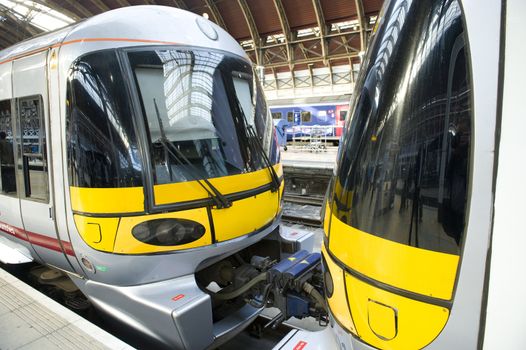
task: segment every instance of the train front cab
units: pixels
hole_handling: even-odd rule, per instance
[[[65,115],[65,170],[69,177],[66,199],[71,205],[68,220],[71,239],[84,279],[73,280],[97,307],[166,345],[184,348],[204,348],[256,317],[259,310],[247,306],[218,321],[213,312],[210,297],[196,279],[197,272],[267,237],[277,230],[283,188],[282,171],[270,116],[259,84],[247,59],[219,49],[184,46],[129,46],[121,42],[114,44],[122,48],[96,49],[95,40],[73,62],[65,60],[68,76],[64,87]],[[74,56],[76,48],[72,45],[63,47],[61,53],[66,57]],[[195,27],[195,17],[179,19]]]
[[[255,232],[273,221],[280,211],[279,178],[282,174],[272,128],[264,100],[247,62],[226,53],[184,48],[167,48],[131,49],[123,51],[108,50],[87,54],[74,62],[70,71],[67,94],[67,138],[71,204],[77,228],[85,243],[96,250],[120,254],[144,254],[189,249],[226,241]],[[154,232],[181,229],[177,237]],[[128,94],[121,93],[126,80],[131,80]],[[260,140],[260,146],[247,129],[252,129]]]
[[[326,290],[332,321],[339,343],[357,349],[476,348],[479,341],[486,261],[489,242],[483,232],[490,231],[492,154],[496,105],[499,43],[499,23],[482,29],[485,19],[498,17],[501,4],[493,3],[483,10],[471,1],[443,0],[423,1],[390,1],[386,3],[363,66],[351,106],[351,111],[341,144],[336,168],[324,215],[324,243],[322,249],[324,260]],[[494,53],[486,56],[483,42],[476,38],[487,35],[495,41],[490,45]],[[468,35],[476,32],[477,36],[469,42]]]

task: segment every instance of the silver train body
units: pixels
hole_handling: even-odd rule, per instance
[[[368,49],[351,103],[350,114],[341,142],[335,175],[326,206],[324,226],[326,235],[322,249],[325,260],[326,293],[331,315],[331,329],[319,333],[299,332],[275,347],[281,349],[321,349],[334,348],[360,350],[387,349],[524,349],[525,343],[526,280],[522,271],[526,264],[526,235],[521,220],[525,213],[524,154],[526,149],[524,104],[526,11],[525,1],[420,0],[416,1],[386,1]]]
[[[0,198],[0,261],[11,263],[35,261],[65,272],[95,306],[162,344],[177,348],[200,349],[216,345],[245,326],[257,316],[261,309],[246,305],[219,319],[213,315],[211,298],[197,282],[195,273],[268,237],[276,237],[281,210],[282,174],[270,116],[249,59],[236,41],[218,26],[192,13],[162,6],[136,6],[108,12],[55,32],[31,39],[0,52],[0,115],[2,179]],[[239,145],[249,139],[238,125],[254,128],[268,161],[251,146]],[[93,126],[97,122],[85,110],[91,110],[103,116],[99,123],[109,130],[106,135]],[[161,100],[173,92],[177,102]],[[113,100],[124,99],[125,111]],[[237,113],[238,119],[233,120],[226,108]],[[150,222],[156,227],[138,226],[143,222]],[[97,130],[90,135],[85,130]]]

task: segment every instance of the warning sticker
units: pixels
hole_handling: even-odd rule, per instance
[[[171,299],[174,301],[177,301],[185,297],[185,295],[184,294],[180,294],[175,296]]]
[[[307,343],[308,342],[303,341],[299,341],[294,347],[293,350],[302,350],[306,347]]]

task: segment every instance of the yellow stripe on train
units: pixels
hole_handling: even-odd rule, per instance
[[[78,232],[87,245],[97,250],[125,254],[143,254],[173,251],[202,247],[212,244],[212,230],[206,207],[194,209],[158,214],[108,218],[87,216],[75,214],[74,218]],[[274,220],[280,210],[279,193],[269,191],[233,202],[232,207],[225,209],[212,209],[216,239],[219,242],[237,238],[251,233],[262,228]],[[175,246],[160,246],[148,244],[137,240],[132,234],[132,229],[140,223],[151,220],[173,218],[192,220],[201,224],[205,227],[205,234],[197,240],[189,243]]]
[[[81,213],[102,214],[137,213],[144,211],[144,198],[143,187],[107,188],[85,188],[70,186],[71,203],[73,211]],[[169,184],[155,185],[154,189],[155,205],[161,205],[203,199],[209,197],[207,192],[201,186],[197,181],[184,182]],[[223,194],[228,194],[246,191],[266,185],[270,182],[270,175],[268,169],[262,169],[257,171],[248,173],[209,179],[210,182]],[[283,174],[282,164],[277,164],[273,166],[279,177]]]
[[[411,292],[445,300],[451,300],[459,261],[459,256],[412,247],[379,237],[357,229],[344,223],[333,215],[331,221],[329,249],[334,256],[349,268],[377,281]]]

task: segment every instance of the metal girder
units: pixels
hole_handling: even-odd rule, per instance
[[[184,1],[185,0],[172,0],[173,4],[174,2],[175,7],[185,10],[188,10],[188,7]]]
[[[319,57],[317,58],[313,58],[297,59],[295,63],[296,63],[296,65],[302,64],[306,64],[319,62],[323,61]],[[345,53],[343,54],[339,54],[330,56],[328,59],[329,60],[347,59],[350,57],[359,57],[359,55],[355,53],[352,53],[349,57],[349,55]],[[265,68],[273,68],[287,66],[289,65],[285,62],[279,62],[275,63],[270,63],[265,65]]]
[[[322,50],[323,61],[327,66],[328,60],[327,62],[328,52],[328,47],[326,38],[327,32],[327,28],[324,17],[323,10],[321,4],[319,0],[311,0],[314,8],[319,29],[320,29],[320,39]]]
[[[310,79],[310,86],[313,87],[314,87],[314,77],[312,65],[314,64],[310,63],[312,64],[308,64],[309,75]]]
[[[94,14],[83,6],[82,3],[74,0],[64,0],[65,2],[77,11],[81,15],[78,17],[85,18],[92,17]]]
[[[265,54],[263,55],[267,58],[267,62],[271,62],[274,57],[280,58],[284,63],[287,62],[287,57],[282,55],[281,53],[282,53],[271,50],[265,50]]]
[[[329,67],[330,77],[330,85],[335,85],[334,80],[333,72],[333,68],[331,63],[329,60],[328,69]]]
[[[300,50],[301,50],[303,55],[305,59],[308,59],[308,55],[306,53],[306,49],[303,43],[301,43],[299,44]]]
[[[116,0],[116,2],[117,2],[119,6],[123,7],[127,7],[131,5],[130,4],[127,0]]]
[[[42,0],[31,0],[36,3],[47,7],[51,9],[67,16],[71,18],[75,21],[77,21],[81,18],[78,15],[62,7],[56,5],[56,3],[52,1]],[[48,12],[46,14],[55,18],[59,18]],[[27,4],[23,5],[29,8],[34,8]]]
[[[42,31],[31,25],[27,19],[19,19],[14,15],[13,11],[4,5],[0,5],[0,10],[4,15],[8,19],[13,23],[16,28],[22,30],[23,38],[30,37],[34,35],[38,34]],[[7,27],[7,23],[4,23],[4,26]]]
[[[246,1],[247,0],[237,0],[247,24],[252,39],[254,43],[255,52],[256,56],[256,63],[258,66],[262,65],[261,56],[261,39],[251,12]]]
[[[351,52],[360,52],[360,50],[359,50],[354,47],[350,45],[349,46],[349,41],[352,40],[352,36],[351,38],[346,38],[348,37],[344,34],[343,33],[340,37],[340,41],[335,42],[338,46],[332,51],[335,51],[339,49],[340,47],[344,47],[348,53]]]
[[[3,36],[0,36],[0,46],[1,44],[4,48],[7,47],[8,47],[14,44],[14,43],[8,40]],[[5,28],[1,27],[0,27],[0,32]]]
[[[272,73],[274,77],[276,88],[276,90],[279,90],[279,87],[277,75],[274,68],[270,69],[272,70]]]
[[[20,30],[18,30],[20,26],[19,27],[19,22],[15,22],[11,19],[8,20],[10,21],[5,20],[0,27],[1,28],[12,35],[14,40],[10,42],[15,43],[29,37],[31,37],[31,34],[26,31]]]
[[[355,4],[360,25],[360,33],[361,51],[365,51],[366,50],[367,42],[367,31],[368,29],[364,11],[363,1],[361,0],[355,0]]]
[[[206,5],[209,9],[211,13],[215,23],[221,27],[226,30],[227,29],[224,21],[216,5],[214,0],[205,0]]]
[[[357,31],[347,31],[345,32],[328,34],[325,36],[327,39],[338,38],[342,36],[350,35],[354,34],[358,34],[361,32]],[[293,40],[288,43],[292,45],[308,42],[311,42],[319,39],[316,37],[308,37],[306,38]],[[267,49],[286,45],[286,43],[274,43],[276,44],[272,44],[262,45],[260,48],[264,50]]]
[[[90,0],[101,12],[105,12],[110,10],[110,9],[103,1],[99,0]]]
[[[287,53],[287,59],[289,64],[289,68],[292,73],[294,66],[293,60],[294,62],[294,51],[290,43],[293,39],[292,34],[289,23],[288,24],[288,19],[281,0],[273,0],[279,19],[283,34],[285,38],[285,42]]]

